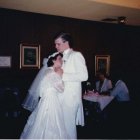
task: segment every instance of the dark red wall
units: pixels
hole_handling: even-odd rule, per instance
[[[19,69],[20,61],[20,43],[41,44],[41,64],[43,58],[47,56],[51,52],[55,50],[53,46],[53,38],[55,34],[59,31],[65,31],[71,33],[74,39],[74,49],[81,51],[85,57],[87,65],[89,72],[89,79],[92,83],[95,77],[94,76],[95,70],[94,63],[95,59],[94,58],[96,54],[109,54],[111,57],[111,61],[110,74],[111,78],[115,77],[115,73],[121,71],[123,74],[123,78],[127,84],[131,92],[132,97],[136,99],[140,97],[139,75],[140,69],[140,27],[131,26],[105,23],[98,22],[92,21],[88,21],[62,17],[47,15],[31,13],[5,9],[0,8],[0,54],[1,56],[5,55],[12,56],[12,68],[0,68],[0,82],[1,86],[16,86],[23,90],[27,90],[38,71],[38,69]]]

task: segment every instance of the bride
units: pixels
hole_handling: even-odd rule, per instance
[[[54,53],[54,54],[48,57],[47,63],[48,67],[46,67],[43,71],[42,77],[40,79],[41,81],[37,83],[39,84],[36,88],[36,94],[33,95],[32,93],[28,95],[25,101],[23,106],[29,109],[33,107],[33,105],[36,109],[30,109],[33,110],[32,114],[30,115],[22,133],[20,137],[20,139],[67,139],[68,137],[65,127],[64,122],[63,114],[61,105],[58,98],[59,94],[62,94],[64,87],[61,77],[63,73],[63,70],[61,69],[62,65],[62,54],[58,53]],[[41,98],[40,99],[37,105],[34,105],[34,101],[36,100],[37,101],[39,96]]]

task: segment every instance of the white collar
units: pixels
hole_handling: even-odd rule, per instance
[[[69,52],[70,50],[71,52],[71,48],[67,48],[69,49],[64,50],[63,55],[67,55]]]

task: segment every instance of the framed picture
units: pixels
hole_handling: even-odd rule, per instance
[[[24,44],[20,44],[20,68],[40,68],[40,45]]]
[[[0,56],[0,68],[6,68],[7,67],[8,68],[9,67],[10,69],[11,65],[11,56]]]
[[[96,72],[99,70],[105,70],[106,74],[108,74],[109,76],[110,72],[110,55],[95,55],[95,74],[96,76]]]

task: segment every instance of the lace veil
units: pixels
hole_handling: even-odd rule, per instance
[[[47,69],[48,68],[47,63],[50,57],[53,57],[57,54],[59,53],[57,52],[55,53],[54,53],[47,58],[44,58],[43,61],[43,66],[38,73],[35,78],[30,87],[28,91],[28,93],[25,99],[22,104],[22,107],[32,112],[38,103],[39,99],[39,94],[40,96],[39,90],[40,92],[39,88],[40,90],[40,82],[44,76],[45,74],[45,72]]]
[[[33,111],[37,104],[38,104],[39,98],[39,88],[40,82],[44,75],[46,70],[48,67],[47,68],[47,63],[48,59],[46,58],[44,58],[43,62],[43,66],[38,73],[32,83],[28,91],[28,93],[25,99],[22,104],[23,108],[24,108],[30,111]]]

